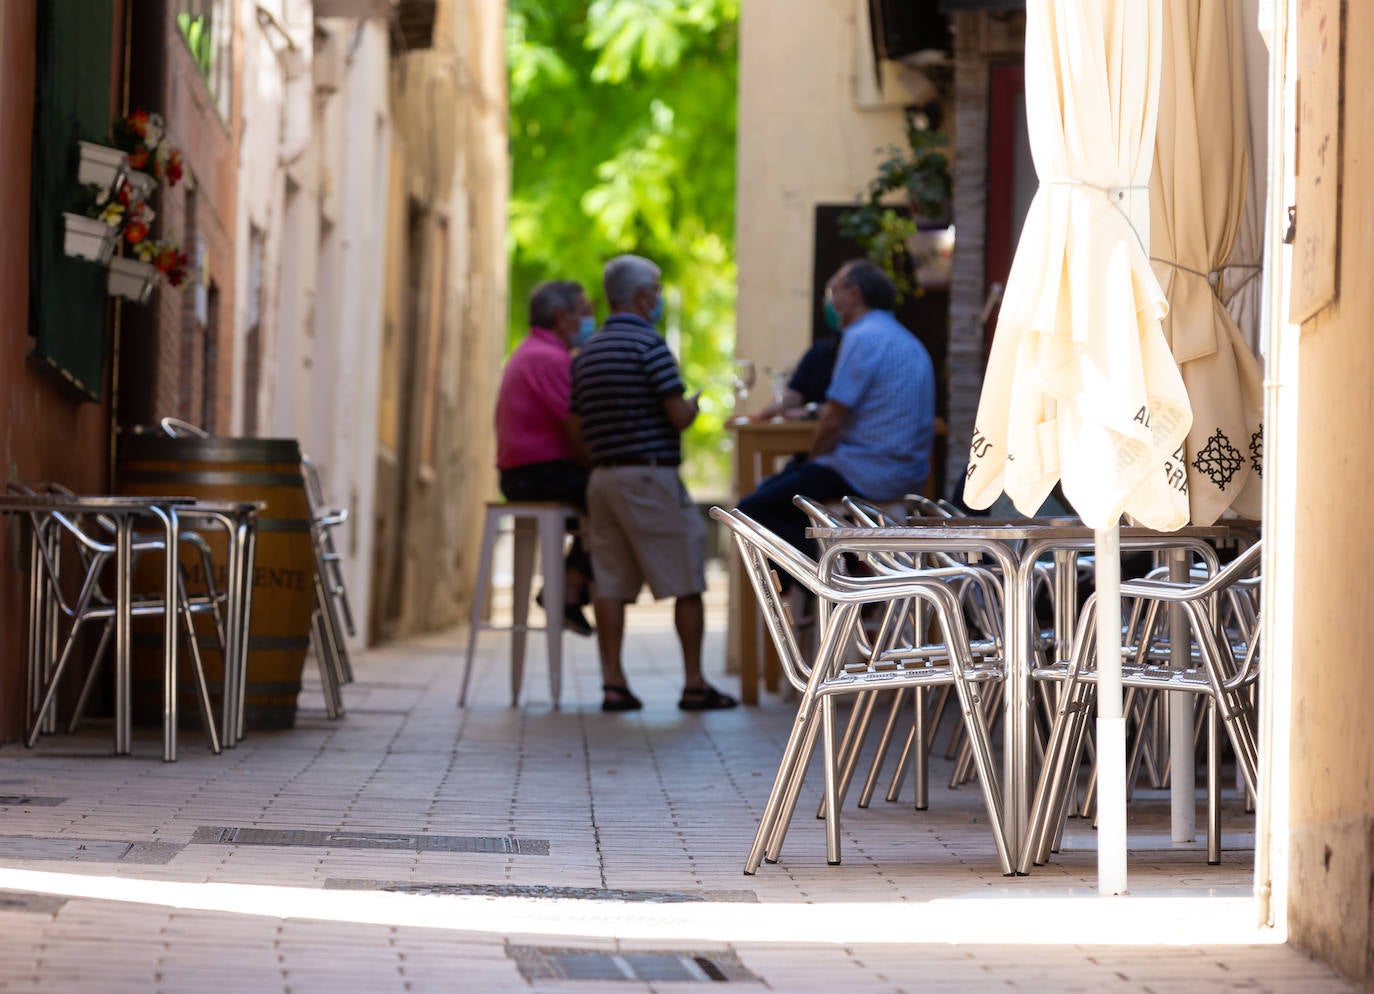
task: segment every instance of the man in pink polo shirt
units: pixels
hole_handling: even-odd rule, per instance
[[[509,357],[500,383],[495,418],[500,489],[507,500],[553,500],[577,506],[585,515],[588,474],[585,455],[570,418],[571,352],[592,334],[596,323],[583,287],[575,281],[547,281],[533,289],[529,302],[530,333]],[[589,636],[594,631],[581,609],[590,599],[591,563],[576,533],[565,566],[564,625],[576,633]]]

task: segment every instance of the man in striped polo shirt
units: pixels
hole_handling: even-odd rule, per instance
[[[684,710],[713,710],[732,707],[738,702],[705,683],[701,668],[706,527],[678,475],[681,456],[680,434],[696,419],[698,394],[687,398],[678,366],[656,326],[663,313],[661,274],[655,263],[633,254],[612,258],[604,267],[603,284],[611,314],[602,329],[583,346],[573,363],[571,410],[593,465],[588,486],[588,543],[597,580],[593,604],[603,679],[603,712],[641,709],[642,703],[629,689],[621,663],[625,605],[634,601],[646,582],[655,599],[675,598],[675,625],[683,653],[685,684],[679,707]]]
[[[760,483],[756,491],[741,501],[739,509],[806,554],[815,555],[815,543],[805,537],[807,518],[792,502],[798,493],[822,502],[852,496],[875,502],[899,500],[906,494],[919,492],[928,474],[935,431],[936,383],[932,361],[923,344],[894,317],[895,291],[889,277],[867,258],[846,262],[827,283],[826,298],[838,314],[843,333],[835,368],[812,440],[809,462],[789,467]]]

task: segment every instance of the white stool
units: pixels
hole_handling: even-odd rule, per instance
[[[482,630],[511,631],[511,704],[517,706],[522,682],[527,632],[546,631],[549,686],[554,709],[558,709],[561,695],[561,640],[563,628],[564,578],[563,562],[566,519],[579,515],[576,507],[558,502],[514,501],[492,501],[486,505],[483,535],[476,588],[474,592],[466,658],[458,705],[465,707],[477,635]],[[490,592],[494,548],[502,519],[508,516],[513,519],[513,621],[509,627],[491,624],[485,620]],[[527,624],[536,542],[544,586],[543,595],[546,621],[543,628]]]

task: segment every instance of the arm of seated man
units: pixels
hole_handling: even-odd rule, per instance
[[[834,400],[828,400],[820,407],[817,424],[812,437],[810,456],[813,459],[830,451],[835,447],[851,412],[850,408]]]

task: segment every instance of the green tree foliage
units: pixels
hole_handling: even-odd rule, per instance
[[[508,0],[506,34],[513,172],[508,231],[511,272],[510,347],[526,334],[525,302],[535,283],[552,278],[578,279],[587,287],[601,320],[607,313],[600,286],[601,265],[614,254],[632,252],[652,258],[664,272],[667,335],[678,354],[689,392],[702,388],[702,412],[687,436],[688,477],[703,496],[725,494],[728,484],[727,460],[721,444],[724,421],[729,415],[735,296],[734,228],[737,24],[740,0]]]

